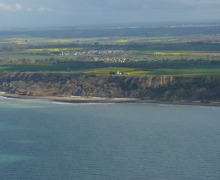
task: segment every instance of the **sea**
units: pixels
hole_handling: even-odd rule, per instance
[[[220,180],[220,107],[193,106],[187,105],[171,105],[130,103],[114,104],[58,103],[58,102],[34,100],[11,99],[0,97],[0,180],[94,180],[204,180]]]

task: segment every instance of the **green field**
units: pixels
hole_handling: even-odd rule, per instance
[[[123,74],[121,75],[174,75],[193,76],[220,76],[220,67],[216,67],[218,68],[201,68],[193,69],[189,68],[177,69],[165,69],[167,68],[160,69],[144,70],[132,68],[108,68],[92,69],[81,71],[82,73],[97,74],[111,74],[112,72],[116,73],[118,72],[122,72]]]
[[[4,37],[0,38],[0,72],[8,71],[31,72],[45,72],[68,73],[106,74],[119,75],[201,75],[220,76],[220,35],[202,35],[198,36],[190,35],[191,36],[149,37],[137,37],[133,36],[125,37],[90,37],[62,38],[28,37]]]
[[[220,65],[210,66],[188,67],[184,66],[176,68],[147,68],[147,64],[144,68],[121,67],[121,64],[99,63],[76,62],[74,63],[61,63],[53,64],[49,63],[47,64],[43,63],[33,64],[1,65],[0,66],[0,71],[3,72],[31,72],[66,73],[75,73],[96,74],[100,74],[122,76],[127,75],[125,76],[134,75],[176,75],[191,76],[189,75],[196,76],[220,76]]]
[[[95,74],[116,74],[117,76],[117,72],[120,73],[122,73],[122,75],[144,75],[149,74],[150,71],[143,70],[134,68],[116,67],[114,68],[102,68],[90,69],[81,71],[82,73]]]

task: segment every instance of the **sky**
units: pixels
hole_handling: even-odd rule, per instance
[[[0,0],[0,27],[31,27],[60,26],[73,26],[94,24],[123,23],[146,22],[162,22],[183,21],[220,20],[220,0]]]

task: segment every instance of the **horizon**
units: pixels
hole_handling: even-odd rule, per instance
[[[0,0],[0,20],[1,24],[0,28],[23,27],[49,27],[53,26],[57,27],[74,26],[81,26],[103,24],[139,23],[146,22],[146,23],[159,22],[184,22],[219,21],[220,13],[220,1],[216,0],[209,1],[205,0],[175,0],[177,1],[169,0],[159,0],[156,2],[152,0],[113,0],[109,1],[105,0],[92,0],[94,1],[86,0],[82,1],[78,0],[65,0],[61,2],[54,0],[40,0],[31,2],[27,0]]]
[[[73,25],[60,25],[62,26],[56,25],[49,25],[29,26],[21,26],[23,25],[17,26],[8,26],[2,27],[0,24],[0,30],[8,30],[27,29],[63,29],[67,28],[80,29],[94,29],[123,28],[151,28],[176,27],[188,27],[192,26],[193,27],[197,27],[202,26],[200,27],[211,26],[220,26],[220,19],[215,19],[217,20],[208,20],[188,21],[162,21],[142,22],[119,22],[113,23],[115,22],[109,23],[99,23],[89,24],[89,23]]]

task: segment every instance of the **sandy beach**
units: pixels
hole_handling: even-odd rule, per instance
[[[47,100],[60,102],[77,103],[126,103],[139,102],[140,100],[133,98],[111,98],[95,97],[91,97],[73,96],[66,97],[62,96],[26,96],[14,94],[9,94],[2,92],[0,92],[0,96],[8,98],[25,99],[32,99]]]
[[[0,96],[8,98],[22,99],[37,100],[35,99],[41,100],[45,100],[58,102],[75,103],[146,103],[161,104],[180,105],[184,105],[203,106],[216,106],[220,107],[220,102],[218,101],[205,102],[195,101],[168,101],[148,100],[144,100],[133,98],[114,98],[96,97],[92,97],[72,96],[67,97],[61,96],[28,96],[13,94],[8,94],[4,92],[0,92]]]

